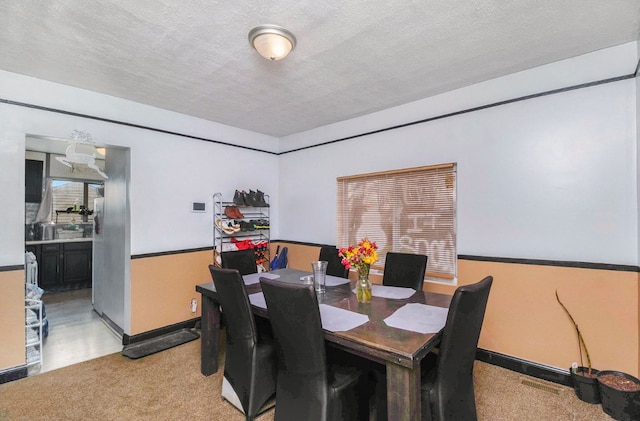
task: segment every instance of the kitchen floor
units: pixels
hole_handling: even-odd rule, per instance
[[[84,361],[121,351],[123,347],[121,338],[112,331],[93,310],[91,299],[92,289],[87,288],[76,290],[44,294],[42,299],[45,304],[46,315],[49,322],[49,334],[44,340],[43,351],[43,363],[39,373],[42,373]]]

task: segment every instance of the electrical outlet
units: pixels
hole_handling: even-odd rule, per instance
[[[196,298],[192,298],[190,304],[190,308],[192,313],[196,313],[197,309],[197,302]]]

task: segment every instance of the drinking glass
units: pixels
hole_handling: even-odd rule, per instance
[[[313,275],[314,282],[314,286],[317,293],[324,293],[326,289],[326,273],[328,261],[313,261],[311,263]]]

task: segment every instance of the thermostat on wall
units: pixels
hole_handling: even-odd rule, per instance
[[[206,212],[206,203],[202,202],[192,202],[191,211],[194,212]]]

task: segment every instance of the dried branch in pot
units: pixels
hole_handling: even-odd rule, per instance
[[[585,354],[587,361],[588,371],[588,375],[591,376],[591,369],[592,371],[590,356],[585,342],[581,332],[575,320],[564,304],[562,302],[559,297],[557,290],[555,292],[556,298],[558,302],[561,306],[570,319],[574,326],[579,342],[580,357],[581,365],[584,366],[582,358],[582,349],[584,349]]]

